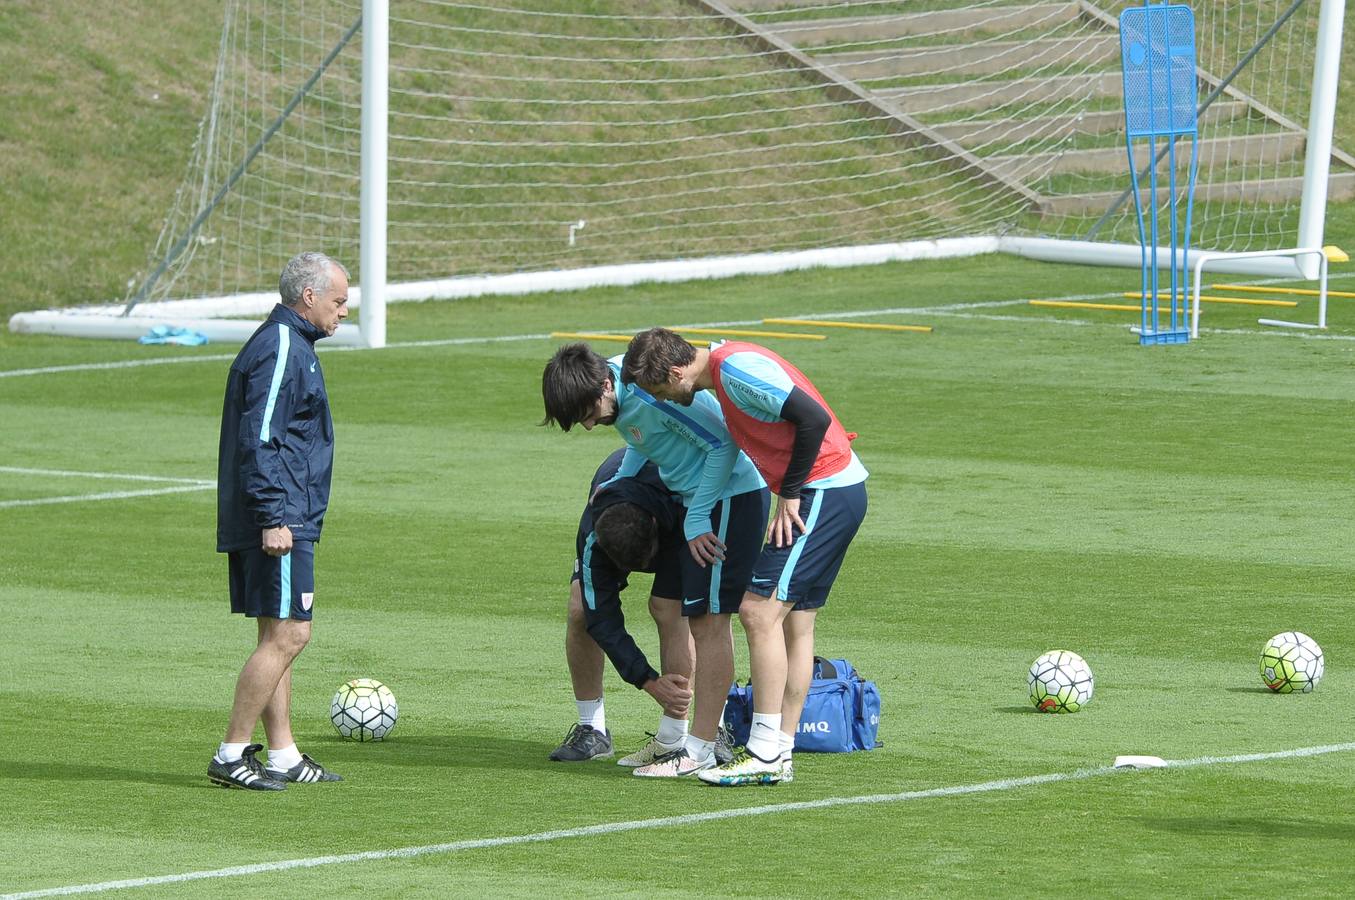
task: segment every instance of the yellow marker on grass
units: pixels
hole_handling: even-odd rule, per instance
[[[810,320],[783,318],[763,318],[763,324],[792,325],[815,327],[831,327],[870,330],[929,333],[933,331],[933,326],[913,325],[907,325],[819,320]]]
[[[550,338],[564,338],[582,340],[619,342],[628,344],[633,337],[629,335],[595,333],[551,332]],[[708,347],[710,341],[698,340],[689,341],[695,346]]]
[[[1298,305],[1297,301],[1269,300],[1207,296],[1201,295],[1198,300],[1203,303],[1213,303],[1239,305],[1256,306],[1287,307],[1292,308]],[[1122,295],[1131,299],[1142,300],[1142,295],[1136,292],[1126,292]],[[1159,306],[1170,304],[1170,294],[1165,297],[1159,296]]]
[[[1074,301],[1063,301],[1029,300],[1029,304],[1034,306],[1056,308],[1084,309],[1141,312],[1141,306],[1137,306],[1125,304],[1111,304]]]
[[[670,330],[682,333],[752,337],[789,339],[804,340],[825,340],[827,335],[817,334],[774,332],[728,329],[690,328],[675,327]]]
[[[1219,284],[1210,286],[1209,290],[1226,290],[1256,293],[1267,293],[1306,296],[1320,296],[1320,291],[1311,289],[1284,288],[1256,286]],[[1355,298],[1355,293],[1338,291],[1328,290],[1327,297]]]

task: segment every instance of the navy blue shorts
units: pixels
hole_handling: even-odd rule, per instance
[[[291,552],[281,557],[269,556],[259,547],[229,553],[229,572],[231,611],[250,617],[265,617],[311,621],[314,595],[314,543],[307,541],[294,541]]]
[[[683,616],[692,616],[707,613],[736,613],[759,555],[769,513],[769,492],[764,488],[721,500],[712,510],[712,522],[716,535],[725,545],[725,559],[705,567],[699,566],[686,545],[681,551],[683,594]]]
[[[769,543],[763,549],[748,584],[748,592],[762,596],[775,596],[780,600],[793,603],[794,610],[817,609],[825,604],[848,548],[866,514],[867,498],[865,482],[853,485],[822,489],[807,488],[802,491],[799,513],[806,530],[798,534],[790,545],[778,548]]]

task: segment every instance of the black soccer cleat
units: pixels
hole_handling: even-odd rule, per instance
[[[277,769],[269,767],[265,770],[270,777],[282,781],[298,783],[336,782],[342,780],[341,776],[326,769],[307,755],[302,753],[302,759],[297,765],[287,770]]]
[[[224,762],[214,755],[208,767],[208,777],[215,783],[223,787],[262,791],[280,791],[286,789],[286,782],[273,776],[254,755],[264,748],[259,744],[251,744],[246,747],[240,760],[228,763]]]
[[[562,743],[548,756],[551,761],[585,761],[596,758],[610,758],[613,754],[613,747],[610,734],[587,725],[575,724],[566,735]]]

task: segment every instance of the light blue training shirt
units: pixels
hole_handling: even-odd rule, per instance
[[[718,501],[767,486],[749,458],[737,447],[727,428],[717,400],[708,392],[698,391],[691,406],[685,407],[658,400],[636,385],[622,385],[620,377],[622,355],[608,360],[615,387],[619,415],[614,426],[629,446],[615,478],[634,476],[648,459],[656,465],[665,484],[681,496],[687,509],[684,532],[687,541],[714,530],[711,518],[712,509]]]

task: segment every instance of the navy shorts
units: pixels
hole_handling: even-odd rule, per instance
[[[269,556],[259,547],[229,553],[229,572],[231,611],[250,617],[265,617],[311,621],[314,595],[314,543],[307,541],[294,541],[291,552],[281,557]]]
[[[683,597],[683,616],[692,616],[707,613],[736,613],[757,560],[769,514],[769,494],[766,488],[741,494],[718,502],[712,510],[712,522],[716,535],[725,545],[725,558],[705,567],[699,566],[686,545],[681,550]]]
[[[799,514],[806,527],[790,545],[778,548],[769,543],[763,549],[748,584],[751,593],[793,603],[793,610],[817,609],[825,604],[848,548],[866,514],[867,498],[865,482],[853,485],[820,489],[807,488],[802,491]]]

